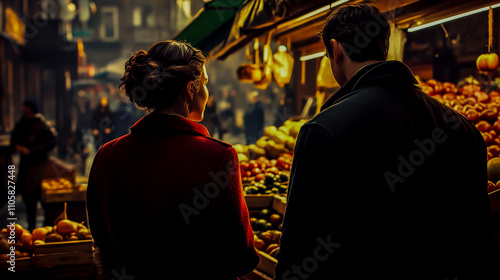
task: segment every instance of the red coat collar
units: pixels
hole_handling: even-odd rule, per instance
[[[152,113],[147,115],[143,117],[133,125],[130,129],[131,133],[139,135],[142,134],[154,135],[177,134],[190,134],[208,137],[210,136],[208,130],[202,125],[198,123],[181,116],[177,115],[157,114]]]

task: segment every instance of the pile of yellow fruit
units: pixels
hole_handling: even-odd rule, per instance
[[[298,121],[286,120],[283,125],[278,128],[275,126],[269,126],[264,128],[263,135],[260,139],[257,140],[255,144],[245,145],[238,144],[233,146],[238,154],[239,161],[243,162],[258,158],[263,156],[269,159],[277,159],[281,154],[293,151],[295,147],[297,137],[300,130],[303,125],[308,120],[300,120]]]

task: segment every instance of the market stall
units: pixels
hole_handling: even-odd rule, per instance
[[[300,129],[318,110],[323,101],[339,87],[329,70],[328,60],[324,58],[324,48],[317,36],[327,15],[338,6],[345,4],[372,2],[391,20],[397,39],[392,39],[395,45],[402,42],[407,31],[418,32],[414,28],[490,6],[496,8],[500,6],[496,1],[453,1],[433,1],[403,0],[392,6],[392,1],[335,1],[327,5],[322,1],[210,1],[186,28],[177,34],[174,38],[187,40],[204,50],[211,58],[223,59],[240,49],[246,48],[249,62],[241,65],[234,77],[242,82],[253,83],[257,89],[265,89],[271,82],[292,92],[295,102],[294,117],[284,121],[283,126],[265,126],[262,137],[250,145],[234,145],[240,164],[240,174],[254,232],[255,245],[261,258],[258,268],[250,275],[241,279],[269,279],[273,277],[281,233],[281,225],[285,211],[294,149]],[[492,55],[499,47],[497,42],[484,58],[477,52],[472,61],[475,68],[469,73],[470,77],[458,81],[438,80],[433,77],[437,72],[428,70],[433,67],[425,61],[415,61],[413,70],[423,91],[455,110],[474,123],[484,138],[488,153],[488,184],[487,189],[493,212],[498,222],[500,215],[500,79],[497,56]],[[25,271],[26,275],[59,273],[65,277],[90,277],[95,274],[95,264],[96,254],[91,235],[80,217],[73,217],[66,214],[55,222],[53,226],[40,228],[29,231],[17,225],[1,230],[0,247],[2,268],[8,268],[11,252],[7,239],[13,234],[18,246],[13,252],[16,262],[16,270]],[[68,172],[66,178],[48,179],[44,182],[42,197],[46,202],[60,203],[84,200],[85,186],[76,184]],[[393,58],[404,59],[401,49],[396,49]],[[495,241],[500,243],[500,228],[496,228]],[[268,2],[276,3],[269,7]]]

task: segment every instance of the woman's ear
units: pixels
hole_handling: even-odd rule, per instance
[[[193,81],[189,81],[186,87],[186,96],[187,96],[189,100],[193,100],[195,92],[194,93],[195,88],[194,83]]]

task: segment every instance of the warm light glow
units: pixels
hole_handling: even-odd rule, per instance
[[[278,49],[279,52],[286,52],[287,51],[287,47],[283,45],[280,45]]]
[[[67,9],[71,12],[75,12],[76,10],[76,5],[74,3],[70,3],[67,5]]]
[[[325,55],[325,52],[323,51],[321,52],[315,53],[303,56],[300,57],[300,61],[305,61],[317,58],[319,58]]]
[[[304,15],[296,19],[296,22],[299,22],[329,10],[344,3],[349,2],[349,0],[340,0],[338,1],[332,2],[331,4],[324,6],[318,9]]]
[[[432,22],[424,24],[420,24],[417,22],[418,26],[408,28],[408,32],[413,32],[417,31],[444,23],[448,22],[465,17],[482,12],[488,11],[490,6],[489,6],[477,9],[467,12],[456,15]],[[500,3],[494,5],[492,5],[491,8],[496,8],[500,7]]]

